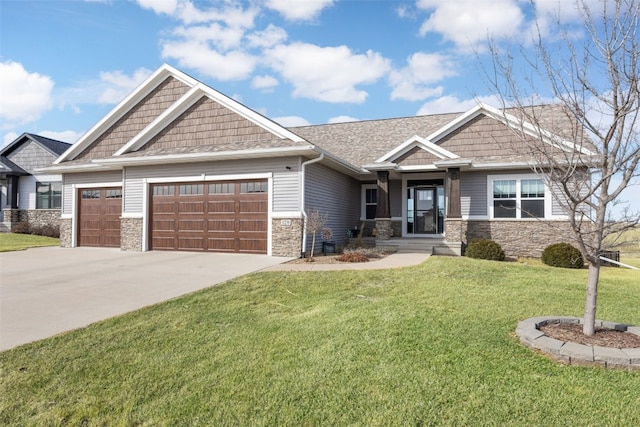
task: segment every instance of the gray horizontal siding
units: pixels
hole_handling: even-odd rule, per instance
[[[125,187],[124,212],[130,214],[138,214],[143,212],[144,179],[173,178],[178,182],[185,177],[193,177],[205,175],[209,177],[216,176],[264,173],[273,173],[273,212],[291,212],[300,210],[299,169],[299,160],[296,156],[289,158],[240,160],[218,162],[182,163],[152,166],[127,167],[125,171]]]
[[[62,214],[72,214],[73,208],[73,185],[95,185],[97,187],[104,183],[121,182],[122,180],[122,171],[116,170],[118,171],[106,171],[87,173],[67,174],[63,175],[63,207]]]
[[[487,173],[483,172],[463,172],[460,177],[461,211],[463,217],[472,216],[487,216]]]
[[[307,214],[315,209],[328,214],[329,220],[327,226],[333,230],[333,240],[339,244],[345,243],[347,238],[347,230],[358,225],[360,221],[360,209],[361,187],[359,182],[350,177],[318,164],[311,164],[306,168],[305,189],[305,206]],[[320,234],[317,235],[316,249],[320,249],[322,245],[322,239]],[[307,250],[311,250],[312,236],[308,234],[307,241]]]

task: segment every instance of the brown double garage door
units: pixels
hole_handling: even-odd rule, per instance
[[[149,222],[150,250],[207,251],[255,253],[267,254],[268,230],[268,180],[244,180],[242,181],[173,183],[150,184],[150,218]]]

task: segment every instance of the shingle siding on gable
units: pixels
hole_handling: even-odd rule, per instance
[[[35,142],[31,141],[27,141],[11,152],[7,157],[11,161],[26,171],[33,174],[37,168],[43,168],[51,165],[51,163],[57,158],[55,156]]]
[[[348,229],[354,228],[360,221],[360,183],[354,179],[318,164],[312,164],[307,167],[305,181],[305,208],[308,214],[314,209],[328,214],[329,220],[327,226],[333,230],[333,241],[340,244],[346,242]],[[320,249],[322,245],[322,240],[320,232],[316,237],[316,249]],[[311,250],[312,237],[309,233],[307,240],[307,250]]]
[[[443,140],[438,143],[438,145],[458,155],[463,158],[480,159],[487,157],[503,158],[521,157],[513,150],[518,148],[515,146],[520,144],[515,136],[514,131],[502,123],[486,116],[481,115],[479,116],[450,134]]]
[[[205,96],[174,121],[143,147],[139,151],[155,150],[159,149],[195,147],[209,145],[219,145],[230,144],[247,141],[266,140],[271,140],[276,137],[264,129]]]
[[[170,76],[105,132],[101,135],[74,160],[87,160],[110,157],[119,149],[163,112],[172,104],[189,90],[188,86]]]
[[[416,165],[426,165],[431,164],[435,161],[441,160],[440,158],[427,151],[419,147],[415,147],[397,159],[396,158],[396,163],[401,166]]]

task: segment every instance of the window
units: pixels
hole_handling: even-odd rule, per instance
[[[82,190],[81,197],[84,199],[99,199],[100,197],[100,190]]]
[[[521,212],[522,218],[543,218],[545,210],[544,205],[545,189],[543,181],[539,179],[523,179],[521,182]]]
[[[240,193],[253,193],[268,192],[268,183],[265,181],[251,181],[249,182],[242,182],[240,185]]]
[[[118,188],[119,189],[107,189],[106,192],[106,196],[104,196],[108,199],[122,198],[122,189]]]
[[[504,177],[509,179],[497,177],[492,180],[490,179],[492,191],[493,218],[512,218],[516,219],[531,218],[545,218],[545,186],[543,180],[536,178],[526,178]]]
[[[61,209],[62,182],[36,182],[36,209]]]
[[[203,193],[203,188],[204,190],[203,184],[184,184],[179,186],[179,195],[202,195]]]
[[[214,184],[209,184],[209,194],[234,194],[235,192],[235,184],[233,183],[216,183]]]
[[[376,215],[377,205],[377,185],[373,184],[366,184],[361,186],[361,219],[375,219]]]
[[[175,187],[174,185],[157,185],[153,186],[153,196],[173,196]]]

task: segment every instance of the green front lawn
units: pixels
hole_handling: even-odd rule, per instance
[[[15,251],[34,247],[51,246],[57,246],[61,243],[58,238],[53,238],[35,235],[11,233],[0,233],[0,252]]]
[[[0,354],[0,425],[323,425],[332,426],[419,425],[640,426],[640,372],[559,365],[521,345],[513,333],[519,319],[544,315],[582,315],[586,272],[514,263],[500,263],[459,258],[432,257],[420,266],[396,270],[253,274],[198,293]],[[640,325],[640,273],[631,270],[603,269],[598,318]]]

